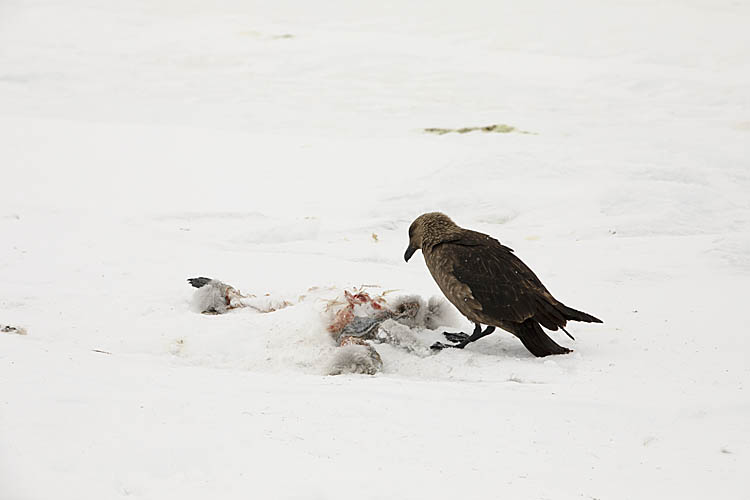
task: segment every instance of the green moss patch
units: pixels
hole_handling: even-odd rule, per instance
[[[513,132],[523,134],[535,134],[535,133],[518,129],[518,128],[504,124],[495,124],[491,125],[478,127],[465,127],[456,129],[444,128],[425,128],[423,132],[441,135],[452,133],[456,133],[463,134],[476,131],[479,131],[487,133],[511,133]]]

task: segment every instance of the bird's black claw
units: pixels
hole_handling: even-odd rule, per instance
[[[454,343],[459,343],[464,341],[469,338],[469,335],[464,333],[459,333],[443,332],[443,334],[448,341]]]

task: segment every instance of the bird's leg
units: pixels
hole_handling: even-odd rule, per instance
[[[463,348],[468,344],[491,333],[495,327],[488,326],[483,333],[480,323],[476,323],[473,333],[470,335],[463,333],[453,333],[445,332],[443,333],[447,340],[455,344],[445,344],[438,342],[432,345],[431,348],[437,350],[450,347],[457,348]]]
[[[471,336],[452,347],[463,348],[467,345],[490,334],[495,330],[495,326],[488,325],[482,332],[480,325],[476,323],[476,327],[474,331]]]

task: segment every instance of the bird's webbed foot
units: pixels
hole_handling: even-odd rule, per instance
[[[458,333],[442,332],[448,341],[453,342],[453,344],[445,344],[438,342],[432,345],[430,349],[437,350],[441,350],[448,347],[462,349],[467,345],[490,334],[495,330],[495,326],[487,326],[483,332],[481,329],[481,325],[475,322],[475,327],[473,332],[470,336],[464,333]]]
[[[462,348],[465,346],[458,344],[445,344],[441,342],[437,342],[432,345],[431,344],[431,349],[434,350],[439,351],[445,348]]]
[[[431,349],[438,351],[447,348],[462,348],[468,343],[467,341],[470,337],[468,334],[460,332],[459,333],[443,332],[443,334],[447,340],[453,344],[446,344],[441,342],[437,342],[432,345]]]
[[[448,341],[454,343],[459,343],[464,341],[469,338],[469,334],[458,332],[460,333],[443,332],[443,334]]]

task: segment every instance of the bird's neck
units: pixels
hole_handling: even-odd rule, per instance
[[[433,247],[439,244],[460,239],[463,229],[453,223],[445,223],[437,222],[435,227],[430,227],[422,241],[423,252],[426,247],[429,251]]]

